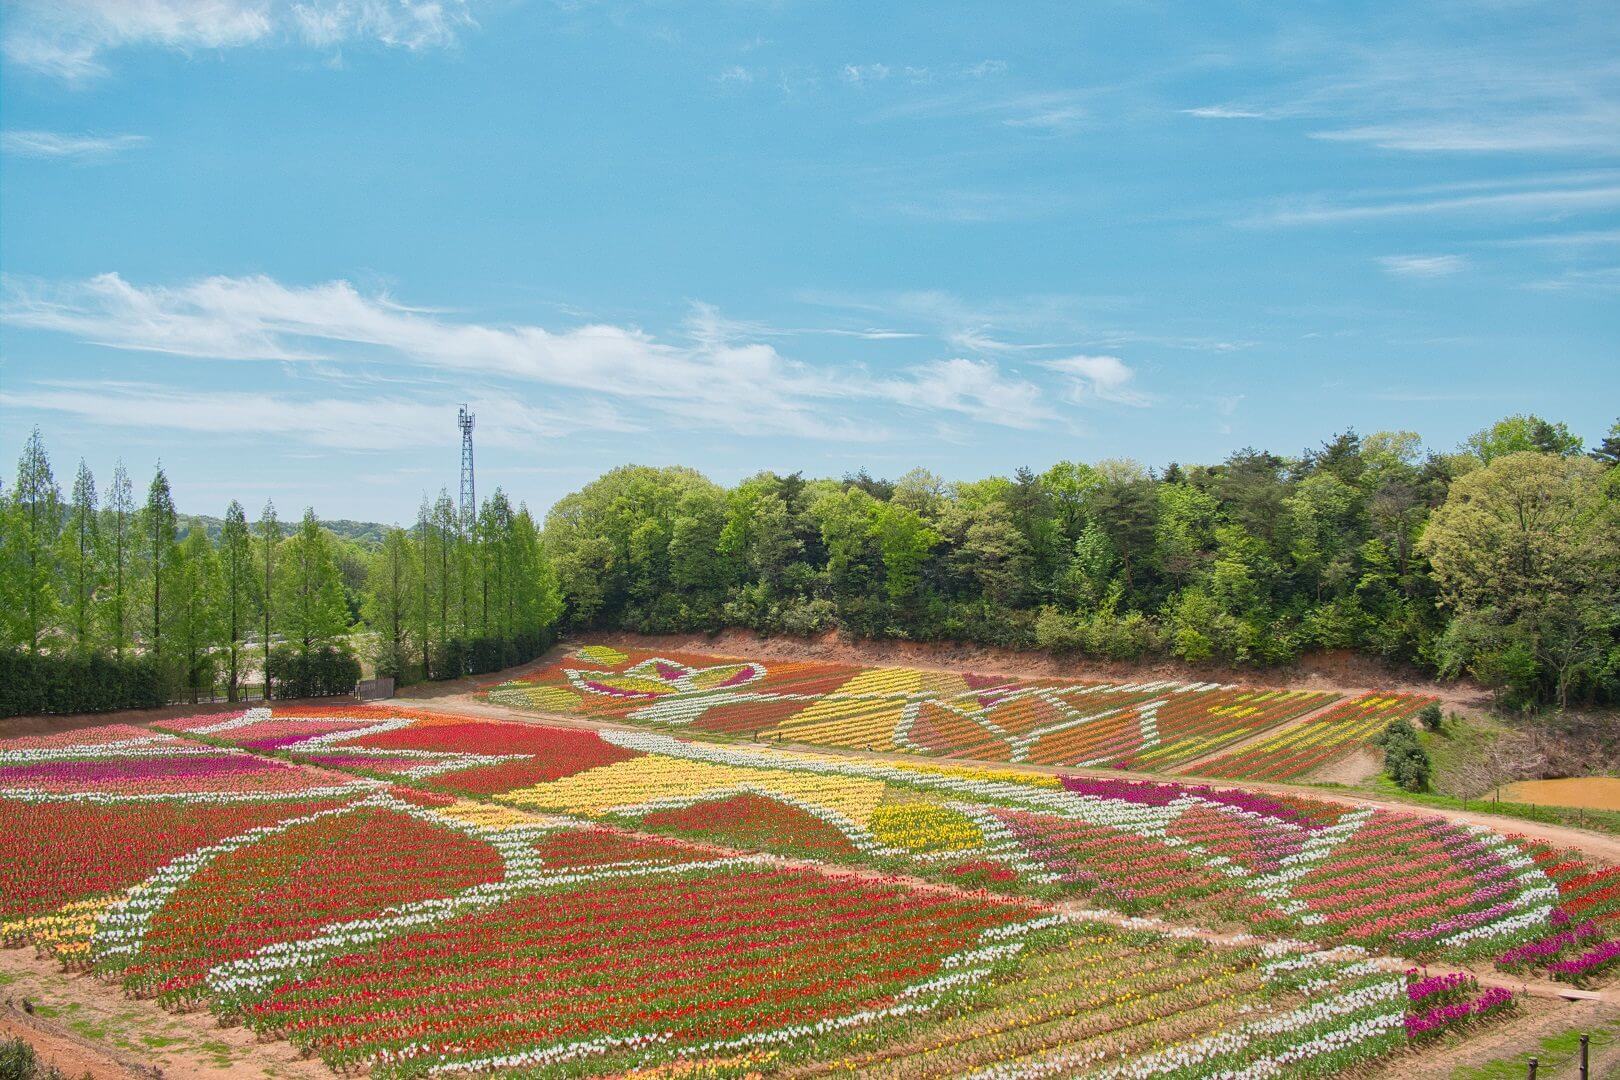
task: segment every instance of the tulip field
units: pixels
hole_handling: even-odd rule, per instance
[[[1002,762],[1169,771],[1312,713],[1336,700],[1337,694],[1166,680],[1116,683],[1047,678],[1028,679],[906,668],[865,668],[818,662],[766,662],[677,653],[661,655],[594,644],[522,678],[491,687],[484,696],[493,704],[709,734],[744,735],[759,740]]]
[[[29,946],[165,1007],[203,1008],[347,1069],[397,1076],[489,1071],[571,1076],[667,1069],[671,1076],[850,1071],[876,1076],[1104,1076],[1325,1075],[1457,1037],[1515,1010],[1516,998],[1463,972],[1422,975],[1419,963],[1602,985],[1620,956],[1620,873],[1539,843],[1421,814],[1182,782],[1033,774],[935,761],[886,761],[678,738],[659,730],[564,727],[375,704],[208,714],[166,723],[0,741],[0,944]],[[697,670],[681,675],[691,685],[740,677]],[[1125,698],[1164,690],[1096,690]]]
[[[1412,720],[1421,709],[1438,699],[1424,695],[1371,692],[1338,704],[1275,735],[1207,761],[1187,770],[1203,776],[1263,780],[1291,780],[1301,778],[1357,749],[1372,745],[1372,739],[1396,719]]]

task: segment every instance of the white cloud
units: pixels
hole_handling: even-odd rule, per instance
[[[1421,152],[1538,152],[1583,151],[1612,152],[1620,138],[1620,119],[1597,111],[1571,116],[1537,116],[1518,118],[1415,120],[1311,132],[1311,138],[1330,141],[1366,143],[1384,149]]]
[[[675,426],[745,435],[787,435],[821,439],[870,440],[888,436],[881,423],[851,413],[850,405],[863,401],[961,413],[989,423],[1024,428],[1054,419],[1038,387],[1005,375],[995,363],[952,358],[909,369],[899,376],[875,375],[857,367],[807,364],[784,356],[757,338],[791,332],[727,319],[711,306],[696,304],[687,322],[688,343],[661,341],[638,329],[597,323],[556,331],[533,325],[492,325],[454,319],[438,312],[399,304],[386,295],[366,296],[344,281],[293,287],[264,276],[209,278],[174,287],[132,285],[115,273],[63,286],[7,280],[0,321],[21,328],[59,333],[106,347],[212,360],[286,362],[363,379],[385,362],[393,375],[402,361],[456,384],[494,380],[550,386],[592,402],[619,401],[635,416],[652,415]],[[835,331],[875,339],[907,335],[897,330]]]
[[[925,409],[945,410],[965,414],[978,420],[1016,428],[1035,428],[1054,419],[1055,415],[1045,403],[1043,390],[1028,381],[1007,378],[995,363],[959,358],[952,358],[919,365],[908,370],[904,379],[886,380],[874,385],[874,392],[902,404]]]
[[[1246,219],[1239,223],[1251,225],[1295,226],[1432,214],[1466,214],[1500,216],[1519,216],[1591,212],[1620,206],[1620,184],[1615,183],[1613,174],[1578,174],[1574,177],[1552,176],[1488,182],[1472,186],[1482,189],[1427,196],[1414,192],[1393,192],[1381,200],[1323,201],[1290,204]]]
[[[103,160],[113,157],[124,151],[142,146],[149,142],[147,135],[123,134],[107,136],[59,133],[33,130],[9,130],[0,133],[0,153],[13,156],[47,159]]]
[[[1469,267],[1469,260],[1464,256],[1452,254],[1433,255],[1396,255],[1381,257],[1377,261],[1385,272],[1395,276],[1414,278],[1435,278],[1449,276],[1462,272]]]
[[[1049,107],[1037,108],[1024,115],[1010,117],[1003,122],[1009,127],[1042,131],[1052,134],[1067,134],[1079,130],[1088,118],[1088,111],[1079,105],[1069,104],[1057,104]]]
[[[61,381],[37,383],[27,389],[0,391],[0,405],[62,414],[95,426],[169,430],[203,435],[292,438],[301,444],[348,451],[392,451],[443,447],[453,417],[454,404],[401,397],[314,397],[255,392],[249,399],[237,392],[194,391],[143,383]],[[592,431],[630,432],[638,429],[611,411],[589,408],[545,410],[506,398],[473,400],[470,404],[478,416],[479,439],[487,444],[522,449],[542,439]]]
[[[716,76],[716,80],[722,83],[737,83],[744,84],[751,83],[754,79],[754,74],[752,70],[740,65],[733,65],[723,70]]]
[[[1139,407],[1148,405],[1152,399],[1132,387],[1136,373],[1120,358],[1110,355],[1076,355],[1042,362],[1040,366],[1059,373],[1066,379],[1068,399],[1077,402],[1101,401]]]
[[[1206,119],[1260,119],[1267,118],[1268,114],[1263,112],[1245,108],[1223,105],[1211,105],[1180,110],[1183,114]]]
[[[842,76],[845,81],[856,84],[875,82],[885,80],[891,75],[891,70],[887,65],[879,63],[862,65],[846,64],[843,69]]]
[[[15,0],[9,5],[0,50],[14,64],[68,80],[80,80],[105,74],[104,54],[126,47],[153,46],[180,50],[232,48],[284,40],[324,50],[361,39],[414,50],[452,43],[460,30],[473,23],[465,0]]]

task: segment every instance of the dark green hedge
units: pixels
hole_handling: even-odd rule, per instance
[[[489,673],[531,661],[544,653],[555,642],[555,634],[548,632],[520,634],[510,638],[487,637],[467,640],[455,639],[439,644],[433,651],[431,677],[435,679],[453,679],[468,675]]]
[[[271,651],[268,667],[273,699],[330,696],[352,693],[361,676],[361,665],[354,656],[342,650],[331,647],[311,650],[307,654],[286,646]]]
[[[171,689],[160,665],[148,657],[132,657],[121,660],[100,656],[34,654],[14,649],[0,649],[0,717],[41,714],[62,714],[159,707],[169,702]]]

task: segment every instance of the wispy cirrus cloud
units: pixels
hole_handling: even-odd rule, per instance
[[[877,393],[901,404],[923,409],[957,412],[981,421],[1017,428],[1037,428],[1055,419],[1056,415],[1046,403],[1041,388],[1026,380],[1008,377],[995,363],[963,358],[952,358],[910,367],[902,379],[880,380],[874,388]]]
[[[1437,278],[1455,275],[1469,268],[1470,262],[1465,256],[1453,254],[1437,254],[1427,255],[1405,254],[1380,257],[1377,262],[1385,272],[1394,276],[1410,278]]]
[[[201,391],[143,382],[63,380],[38,382],[23,388],[0,391],[0,406],[58,414],[99,427],[153,429],[194,434],[297,438],[302,443],[343,451],[397,451],[442,447],[450,414],[444,400],[393,396],[321,396],[304,394],[254,393],[250,407],[245,407],[241,394],[233,391]],[[479,419],[479,438],[489,444],[516,449],[532,446],[534,440],[594,432],[633,432],[641,429],[610,409],[545,409],[503,397],[478,399],[470,402]]]
[[[0,133],[0,153],[11,156],[44,159],[65,159],[81,161],[100,161],[109,160],[126,151],[147,145],[151,141],[147,136],[134,134],[101,135],[60,133],[36,130],[8,130]]]
[[[1150,404],[1151,398],[1134,387],[1135,372],[1119,357],[1111,355],[1086,355],[1082,354],[1039,362],[1040,366],[1064,376],[1067,399],[1080,403],[1105,402],[1141,407]]]
[[[1614,156],[1620,145],[1620,66],[1613,61],[1617,44],[1612,4],[1571,0],[1553,12],[1529,14],[1518,5],[1460,5],[1451,10],[1415,7],[1423,16],[1294,23],[1267,44],[1254,49],[1242,68],[1250,80],[1205,103],[1179,110],[1184,114],[1210,120],[1259,119],[1295,121],[1302,135],[1321,141],[1359,145],[1401,153]]]
[[[236,48],[284,41],[324,50],[361,40],[414,50],[446,45],[473,22],[466,0],[13,0],[7,6],[6,26],[0,34],[0,52],[16,65],[73,82],[107,74],[105,56],[120,49],[147,46],[183,51]]]
[[[1284,200],[1263,211],[1239,219],[1237,223],[1254,226],[1301,226],[1437,214],[1503,217],[1556,216],[1603,211],[1620,205],[1620,170],[1564,174],[1549,174],[1460,184],[1442,188],[1406,189]]]
[[[1179,110],[1182,114],[1204,119],[1263,119],[1271,115],[1263,111],[1233,105],[1207,105]]]
[[[177,286],[138,286],[113,273],[63,285],[7,279],[0,319],[14,327],[58,333],[104,347],[197,359],[281,362],[356,376],[403,363],[451,382],[473,377],[552,386],[611,414],[654,415],[679,427],[752,435],[783,435],[844,441],[882,439],[902,417],[885,407],[953,412],[1001,426],[1028,428],[1054,419],[1040,389],[989,361],[952,359],[914,365],[894,374],[874,374],[863,367],[808,363],[785,356],[760,338],[778,333],[765,326],[727,320],[714,308],[697,304],[686,326],[688,341],[661,340],[637,328],[594,323],[557,331],[529,324],[495,325],[456,319],[440,312],[402,304],[385,294],[366,296],[345,280],[294,287],[264,276],[207,278]],[[879,328],[832,331],[877,339],[906,334]],[[871,402],[885,419],[856,416],[849,407]]]

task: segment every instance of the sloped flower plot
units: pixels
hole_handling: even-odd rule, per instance
[[[1602,982],[1616,904],[1613,873],[1527,842],[1418,815],[1179,783],[1041,776],[928,762],[891,762],[684,741],[658,732],[559,728],[369,705],[191,718],[157,731],[0,747],[3,764],[238,761],[237,772],[201,767],[127,790],[97,791],[98,780],[16,783],[0,799],[0,933],[167,1005],[201,1007],[302,1047],[339,1068],[402,1076],[486,1071],[578,1076],[666,1068],[674,1075],[745,1075],[808,1067],[897,1076],[1326,1075],[1506,1015],[1514,1000],[1486,986],[1425,984],[1396,957],[1476,963]],[[254,784],[243,758],[301,778],[285,790]]]
[[[811,662],[766,662],[681,653],[662,655],[587,645],[568,658],[529,676],[490,688],[485,695],[492,704],[625,721],[657,727],[833,747],[1019,763],[1123,767],[1166,771],[1320,709],[1337,698],[1335,694],[1163,680],[1134,683],[1015,678],[907,668],[867,668]]]

